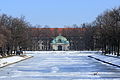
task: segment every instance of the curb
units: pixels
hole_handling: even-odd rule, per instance
[[[33,57],[34,56],[30,56],[28,57],[23,59],[12,63],[10,63],[0,67],[1,68],[14,64],[25,60]]]
[[[120,68],[120,66],[109,62],[105,61],[102,60],[91,56],[87,56],[89,57],[102,62],[110,65],[115,66],[119,68]]]

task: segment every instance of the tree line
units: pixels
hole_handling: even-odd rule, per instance
[[[90,23],[85,23],[79,26],[75,24],[72,26],[66,26],[60,33],[70,41],[70,50],[102,50],[103,54],[113,54],[119,56],[120,46],[120,7],[116,8],[114,8],[110,10],[107,10],[98,16],[96,17],[95,21],[94,21]],[[21,49],[22,48],[24,50],[39,50],[38,46],[43,46],[41,47],[45,50],[51,50],[50,42],[57,36],[59,35],[59,29],[55,28],[56,29],[52,30],[47,25],[43,28],[39,25],[35,27],[34,27],[29,23],[27,22],[23,16],[19,18],[17,17],[15,18],[11,16],[9,16],[5,14],[1,14],[0,17],[0,55],[3,56],[9,55],[16,54],[16,51]],[[68,29],[65,29],[66,28]],[[70,29],[71,28],[73,29]]]
[[[89,24],[85,24],[85,28],[87,29],[84,34],[84,37],[83,37],[87,48],[88,47],[90,48],[102,50],[103,54],[111,54],[119,56],[120,55],[119,50],[120,52],[120,7],[118,8],[114,8],[110,10],[107,10],[96,18],[96,20]]]
[[[0,17],[0,55],[3,56],[9,55],[16,54],[15,51],[19,50],[20,48],[24,49],[28,49],[26,48],[30,47],[31,43],[30,30],[29,28],[32,26],[27,22],[26,23],[24,16],[23,16],[19,18],[17,17],[15,18],[11,16],[9,16],[5,14],[1,14]],[[14,54],[13,52],[14,50]]]

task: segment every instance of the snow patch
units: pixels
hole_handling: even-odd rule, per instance
[[[111,57],[103,55],[92,55],[92,57],[94,57],[103,61],[107,62],[120,66],[120,58]]]
[[[0,59],[0,67],[3,67],[13,63],[16,63],[17,62],[28,58],[32,56],[23,56],[25,57],[19,56],[11,56],[13,57],[9,57]]]

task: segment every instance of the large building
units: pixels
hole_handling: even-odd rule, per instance
[[[31,50],[45,51],[58,50],[82,50],[84,49],[83,38],[82,39],[83,32],[86,30],[83,28],[33,28],[31,29],[32,33],[32,36],[31,34],[32,38],[32,48]],[[60,34],[62,35],[59,35]]]
[[[60,35],[58,36],[52,40],[51,44],[52,48],[52,50],[55,50],[58,51],[56,50],[60,51],[64,51],[69,50],[70,43],[69,42],[66,38]]]

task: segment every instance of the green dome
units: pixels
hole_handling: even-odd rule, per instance
[[[69,44],[69,41],[64,37],[60,35],[58,36],[53,40],[52,39],[52,44],[61,43],[65,44]]]

